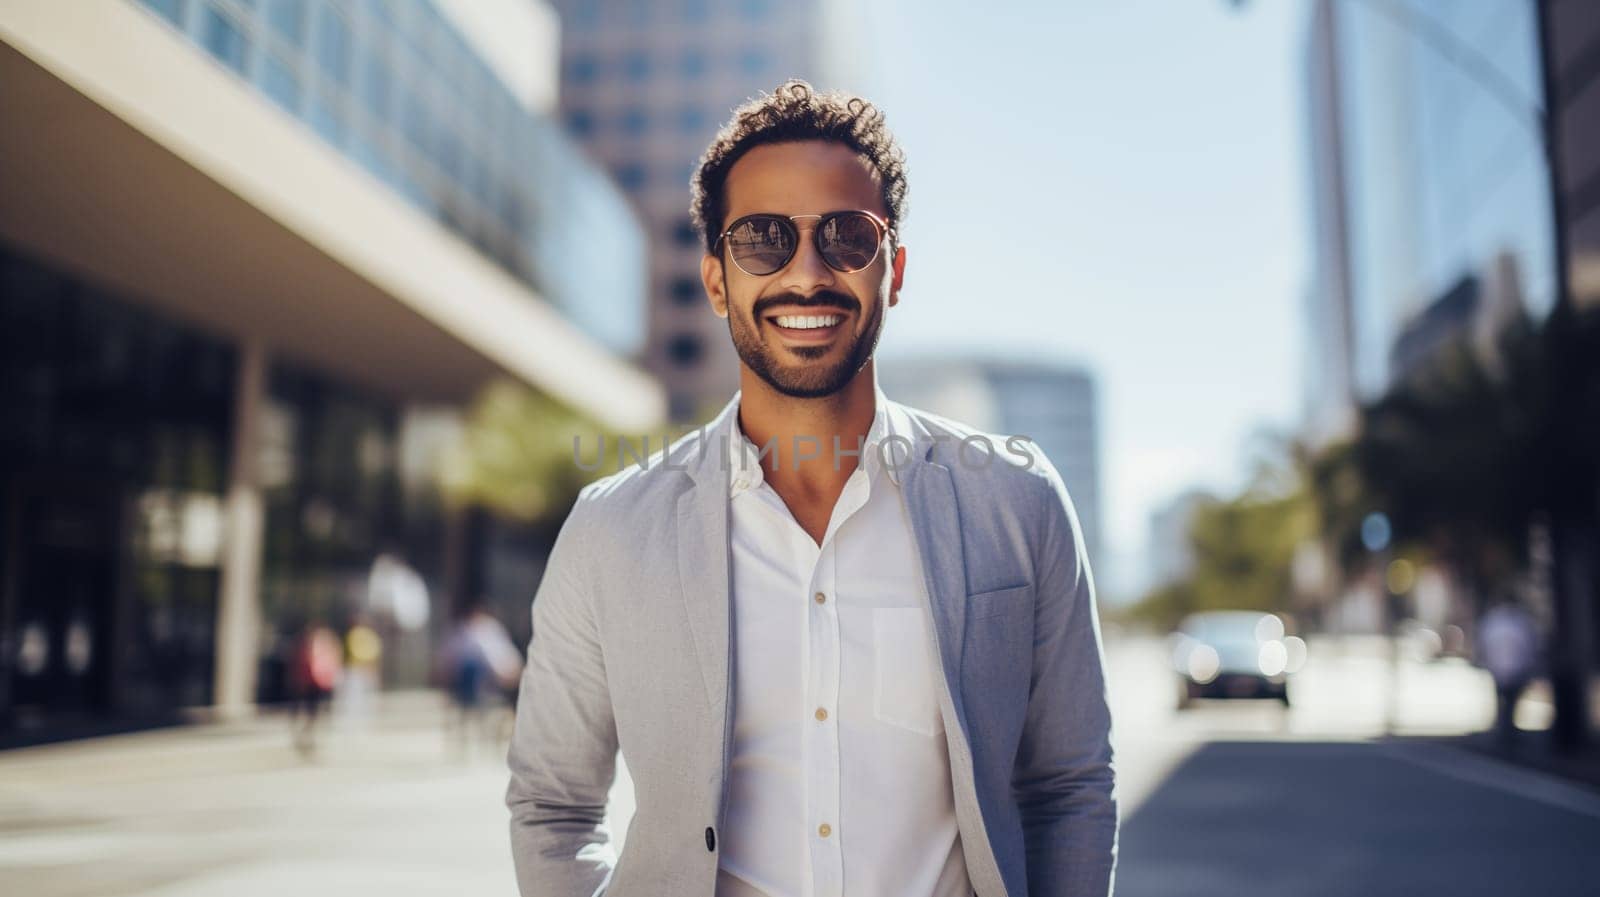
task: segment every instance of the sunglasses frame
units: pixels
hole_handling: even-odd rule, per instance
[[[746,275],[754,277],[767,277],[779,273],[792,262],[799,249],[799,229],[793,225],[798,219],[807,218],[818,219],[817,224],[812,230],[812,239],[819,256],[830,269],[845,274],[857,273],[870,267],[881,254],[886,241],[892,238],[892,230],[885,220],[872,211],[863,209],[845,209],[825,213],[788,216],[775,213],[752,213],[736,219],[719,235],[712,248],[714,253],[720,254],[720,246],[740,225],[753,218],[768,218],[788,220],[794,231],[794,244],[785,260],[769,273],[757,274],[746,269],[730,251],[727,256]],[[838,217],[857,214],[865,216],[874,224],[878,232],[876,249],[872,257],[860,269],[842,269],[829,262],[820,244],[820,233],[825,222]]]

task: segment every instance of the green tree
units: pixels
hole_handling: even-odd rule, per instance
[[[576,461],[574,439],[579,439],[586,464],[591,464],[600,438],[610,449],[617,437],[593,421],[542,393],[511,381],[497,381],[484,389],[470,408],[461,440],[446,458],[441,476],[444,494],[453,504],[481,506],[506,517],[525,522],[547,522],[555,515],[565,513],[583,486],[616,468],[604,466],[588,471]]]
[[[1133,609],[1134,618],[1164,628],[1171,628],[1189,613],[1205,610],[1243,609],[1283,612],[1294,608],[1292,568],[1296,548],[1316,532],[1316,512],[1299,466],[1291,459],[1262,463],[1250,487],[1236,498],[1199,505],[1190,520],[1188,540],[1194,565],[1189,575],[1180,581],[1164,584],[1145,596]]]
[[[1522,318],[1500,331],[1493,351],[1485,354],[1463,340],[1447,346],[1382,397],[1361,409],[1355,438],[1331,447],[1310,461],[1322,532],[1346,571],[1358,570],[1368,561],[1359,536],[1360,520],[1377,510],[1389,517],[1397,550],[1419,552],[1446,566],[1480,601],[1504,586],[1525,566],[1529,526],[1537,519],[1554,488],[1544,456],[1551,387],[1540,332]]]

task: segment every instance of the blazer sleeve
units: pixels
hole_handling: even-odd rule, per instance
[[[532,605],[532,634],[518,698],[514,730],[508,756],[510,779],[505,798],[510,812],[510,839],[518,886],[522,897],[600,897],[608,885],[616,857],[605,818],[608,794],[614,780],[618,743],[597,624],[591,564],[583,531],[588,508],[583,495],[560,530]]]
[[[1106,897],[1112,892],[1117,854],[1119,815],[1115,792],[1110,712],[1104,673],[1103,649],[1093,582],[1078,517],[1059,473],[1039,452],[1042,508],[1035,536],[1037,582],[1033,665],[1025,724],[1013,774],[1013,791],[1023,821],[1029,893],[1046,897]]]

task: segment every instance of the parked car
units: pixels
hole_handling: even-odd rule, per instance
[[[1172,663],[1178,676],[1178,709],[1187,709],[1196,698],[1253,698],[1276,699],[1286,706],[1290,704],[1289,678],[1305,664],[1307,652],[1304,640],[1287,634],[1284,619],[1276,615],[1257,611],[1209,611],[1189,615],[1170,638]]]

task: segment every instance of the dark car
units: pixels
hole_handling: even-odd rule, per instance
[[[1184,710],[1197,698],[1251,698],[1274,699],[1289,705],[1289,678],[1305,663],[1306,645],[1299,637],[1287,635],[1283,619],[1276,615],[1257,611],[1211,611],[1189,615],[1171,637],[1171,658],[1179,679],[1178,706]]]

